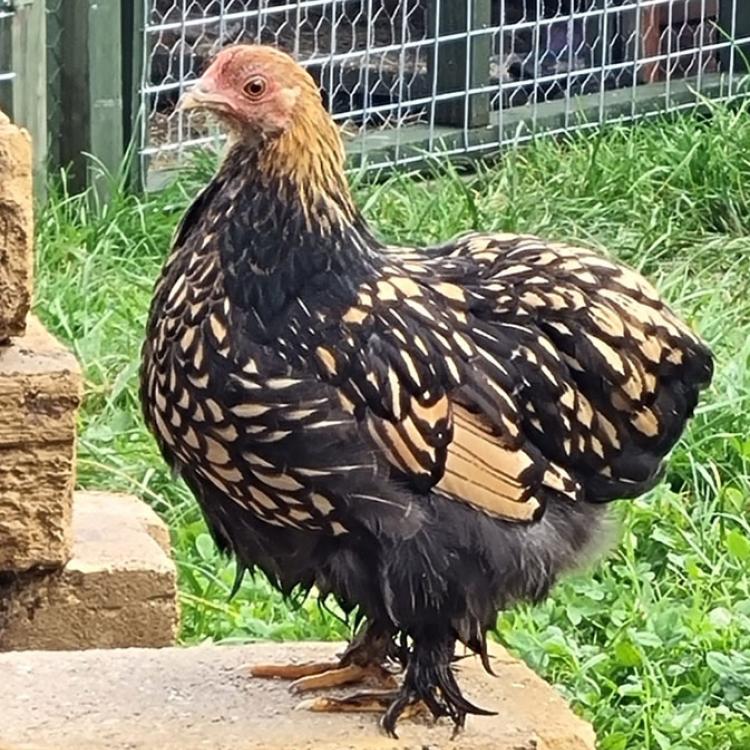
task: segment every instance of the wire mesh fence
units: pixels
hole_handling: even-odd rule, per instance
[[[92,153],[112,170],[118,169],[134,123],[142,173],[148,177],[180,165],[191,148],[218,143],[215,125],[205,114],[177,112],[176,103],[221,47],[238,42],[271,43],[293,54],[318,82],[328,110],[345,131],[351,163],[374,167],[421,162],[426,156],[490,152],[541,133],[560,133],[692,106],[703,97],[724,98],[743,92],[750,51],[750,0],[130,0],[120,3],[68,3],[64,0],[0,0],[0,103],[17,103],[15,116],[48,144],[51,164],[75,162],[78,174],[88,174],[81,153]],[[46,58],[34,52],[34,40],[46,36]]]
[[[318,81],[331,115],[353,136],[351,148],[372,166],[404,163],[423,158],[423,151],[434,154],[491,149],[532,136],[540,124],[554,132],[597,126],[611,119],[644,117],[654,111],[692,105],[700,94],[731,96],[739,66],[741,45],[750,41],[748,2],[730,0],[298,0],[145,0],[143,104],[141,151],[148,168],[168,167],[179,161],[187,149],[216,140],[214,126],[205,116],[175,111],[176,101],[222,46],[238,42],[272,43],[293,54]],[[660,101],[645,107],[642,88]]]
[[[46,0],[46,46],[47,102],[49,145],[48,155],[51,164],[55,165],[59,163],[60,153],[57,135],[60,131],[62,115],[62,72],[63,64],[62,33],[62,15],[63,0]]]
[[[214,123],[203,114],[178,112],[175,104],[222,46],[239,42],[271,43],[293,54],[319,83],[327,108],[344,129],[353,161],[370,167],[405,164],[433,155],[491,151],[541,132],[557,133],[598,126],[611,120],[644,118],[662,110],[693,106],[701,96],[725,97],[737,94],[750,50],[750,2],[739,0],[138,0],[144,15],[138,33],[142,47],[138,93],[141,114],[138,144],[143,172],[147,175],[179,165],[188,150],[218,141]],[[65,68],[61,40],[63,0],[42,0],[47,10],[47,105],[50,135],[57,133],[62,100],[61,71]],[[0,101],[7,100],[14,73],[0,44]],[[12,17],[12,0],[0,0],[0,40]],[[55,161],[55,142],[50,141],[50,154]],[[123,59],[123,70],[134,62]]]

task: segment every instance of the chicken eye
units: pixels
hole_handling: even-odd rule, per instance
[[[244,85],[244,90],[247,96],[252,100],[257,100],[261,98],[265,92],[267,87],[265,79],[261,77],[253,77]]]

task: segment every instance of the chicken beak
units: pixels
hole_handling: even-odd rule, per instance
[[[184,112],[189,110],[202,109],[225,111],[231,108],[230,102],[225,96],[206,86],[206,84],[199,80],[195,86],[184,93],[177,105],[177,111]]]

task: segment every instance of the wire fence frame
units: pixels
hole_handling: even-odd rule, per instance
[[[489,152],[533,138],[539,132],[554,134],[598,128],[607,122],[638,119],[695,106],[703,97],[725,99],[742,93],[739,82],[747,67],[741,52],[750,42],[750,4],[735,0],[298,0],[143,0],[140,156],[144,175],[179,166],[191,149],[219,144],[216,127],[205,116],[175,111],[175,104],[222,45],[239,42],[272,43],[292,53],[317,80],[333,118],[343,126],[353,164],[372,168],[424,162],[425,157]]]

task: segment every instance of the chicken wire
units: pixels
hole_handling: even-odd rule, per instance
[[[739,47],[750,40],[737,32],[748,27],[749,2],[727,0],[297,0],[145,0],[144,71],[141,89],[141,152],[146,171],[176,166],[190,149],[217,141],[216,125],[205,114],[176,112],[176,102],[222,46],[238,42],[271,43],[293,54],[320,84],[326,106],[348,137],[350,147],[369,166],[396,165],[423,159],[425,154],[448,154],[493,149],[532,137],[542,123],[548,133],[595,127],[614,119],[635,119],[661,111],[693,105],[701,94],[731,96],[737,91],[736,74],[743,59]],[[660,99],[656,106],[645,107],[643,90]]]
[[[60,131],[62,114],[62,76],[61,71],[63,66],[62,33],[62,21],[61,16],[63,0],[46,0],[47,98],[49,153],[50,164],[59,164],[59,148],[58,135]]]

